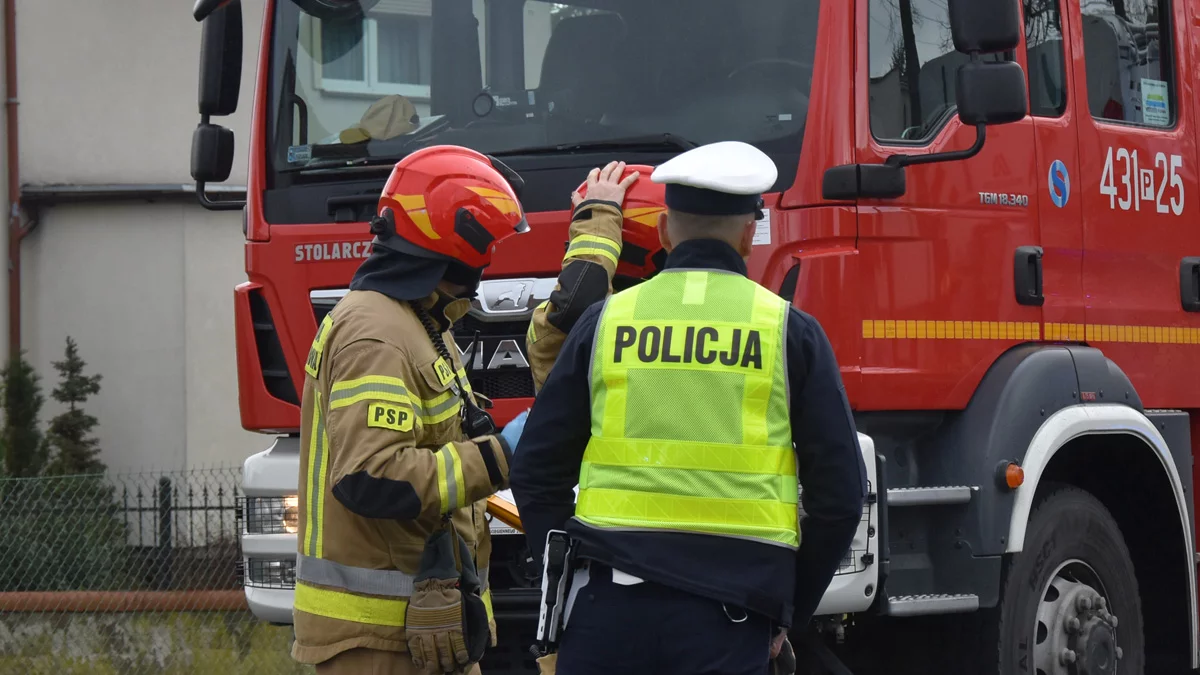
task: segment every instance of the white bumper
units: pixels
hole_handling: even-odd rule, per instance
[[[870,498],[864,507],[863,516],[843,564],[830,583],[816,612],[817,616],[862,612],[868,609],[874,601],[878,589],[879,545],[876,463],[874,442],[870,437],[859,432],[858,437],[866,469]]]
[[[293,589],[287,583],[264,583],[254,578],[261,566],[277,562],[293,565],[297,555],[297,542],[295,533],[257,534],[248,531],[248,519],[243,517],[240,535],[243,567],[243,581],[248,605],[253,614],[261,620],[275,623],[292,624]],[[276,498],[297,495],[299,474],[299,442],[297,437],[278,437],[269,449],[252,455],[244,462],[242,489],[247,498]]]
[[[294,565],[298,549],[296,535],[292,533],[266,534],[249,532],[249,519],[245,517],[240,531],[244,589],[250,610],[260,620],[283,624],[292,624],[293,582],[274,580],[264,583],[260,574],[266,565]],[[297,437],[278,437],[269,449],[252,455],[244,462],[242,491],[247,498],[279,498],[297,495],[299,479],[299,441]],[[518,531],[492,518],[489,526],[494,537],[518,535]]]
[[[859,437],[872,498],[864,508],[863,517],[842,567],[829,586],[817,610],[817,615],[833,615],[866,611],[871,606],[878,588],[878,508],[874,497],[877,487],[875,448],[872,439],[860,432]],[[296,534],[251,534],[243,524],[241,536],[247,602],[253,614],[263,621],[285,624],[292,624],[293,588],[287,583],[260,584],[254,578],[254,572],[263,565],[275,563],[294,564],[297,551]],[[280,436],[269,449],[249,457],[244,464],[243,492],[248,497],[284,497],[297,494],[299,470],[298,438]],[[493,536],[515,536],[519,532],[492,519],[490,525]]]

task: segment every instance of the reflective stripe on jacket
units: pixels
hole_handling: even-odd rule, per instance
[[[668,270],[645,283],[609,297],[597,325],[591,369],[592,429],[581,467],[576,518],[591,527],[677,531],[747,539],[794,549],[799,546],[797,466],[792,444],[784,354],[788,306],[781,298],[741,275],[716,271]]]
[[[320,324],[305,366],[306,376],[302,401],[297,582],[295,590],[293,658],[304,663],[320,663],[343,651],[357,647],[406,652],[404,617],[425,541],[446,511],[473,554],[485,590],[491,545],[485,515],[486,497],[507,484],[508,456],[494,436],[466,440],[459,421],[463,396],[474,396],[449,332],[442,333],[450,360],[439,355],[413,307],[372,291],[350,291]],[[463,315],[466,301],[454,301],[443,310],[447,324]],[[430,312],[435,311],[436,295],[422,304]],[[491,619],[490,591],[483,596]]]

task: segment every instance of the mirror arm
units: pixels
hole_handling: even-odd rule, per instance
[[[214,201],[208,198],[206,191],[206,181],[197,181],[195,187],[197,198],[200,204],[208,210],[219,211],[238,210],[243,209],[246,205],[246,200],[230,200]],[[210,123],[211,116],[207,114],[201,114],[201,124],[205,125]]]
[[[206,183],[202,181],[196,181],[196,193],[198,200],[203,207],[209,210],[217,211],[240,210],[244,208],[246,204],[246,200],[230,200],[214,201],[209,199],[206,193],[205,187]]]
[[[894,154],[885,159],[885,164],[898,167],[904,167],[912,165],[926,164],[970,159],[978,154],[983,148],[986,136],[986,127],[982,123],[975,126],[977,135],[975,141],[970,148],[963,150],[921,155]]]

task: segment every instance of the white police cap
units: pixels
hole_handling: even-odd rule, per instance
[[[761,208],[761,194],[775,184],[779,172],[771,158],[753,145],[736,141],[724,141],[701,146],[681,154],[659,166],[650,177],[654,183],[666,184],[665,199],[668,208],[697,215],[739,215],[755,213]]]

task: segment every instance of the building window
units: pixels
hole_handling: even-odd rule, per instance
[[[381,12],[357,22],[321,22],[318,28],[322,55],[317,77],[317,87],[328,92],[379,96],[398,94],[411,98],[426,99],[430,97],[432,24],[431,17]]]
[[[872,132],[878,139],[905,142],[929,142],[950,119],[956,108],[956,81],[958,68],[969,61],[970,57],[955,50],[951,33],[947,0],[869,0],[869,106]],[[1011,60],[1009,55],[983,55],[982,61]]]
[[[1088,0],[1082,8],[1084,54],[1089,108],[1093,116],[1102,119],[1155,127],[1171,127],[1177,117],[1174,103],[1175,93],[1173,77],[1170,0]]]
[[[1023,0],[1027,57],[1027,74],[1030,115],[1045,117],[1060,117],[1067,109],[1067,95],[1064,45],[1062,34],[1062,17],[1060,0]]]

